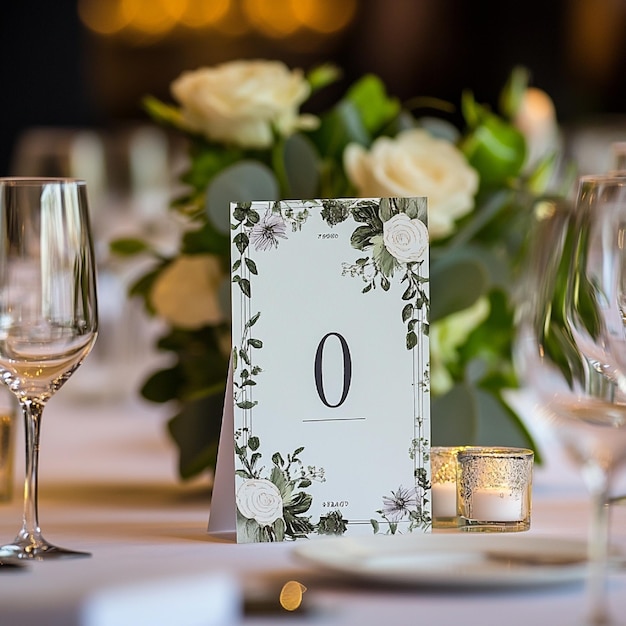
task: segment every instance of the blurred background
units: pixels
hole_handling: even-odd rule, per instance
[[[567,128],[609,127],[622,132],[626,111],[626,0],[529,0],[513,3],[488,0],[248,0],[21,0],[5,3],[0,18],[0,54],[3,86],[0,90],[0,175],[20,174],[16,153],[25,132],[38,127],[119,129],[148,121],[139,103],[147,93],[169,100],[169,83],[182,71],[237,58],[274,58],[305,69],[324,61],[335,61],[344,69],[345,78],[336,91],[367,71],[380,74],[392,94],[404,99],[417,95],[435,96],[457,102],[461,89],[471,88],[479,101],[492,104],[514,64],[522,64],[530,68],[533,84],[549,92],[555,102],[560,122]]]
[[[159,328],[146,332],[141,309],[125,297],[127,286],[146,268],[122,266],[108,255],[108,240],[117,236],[139,233],[164,249],[176,250],[177,233],[164,218],[184,151],[179,139],[152,124],[140,103],[148,93],[170,102],[169,84],[183,71],[240,58],[276,59],[305,70],[324,62],[333,62],[343,68],[343,80],[306,102],[314,114],[331,105],[353,81],[366,73],[378,73],[391,94],[405,100],[417,96],[432,96],[458,104],[462,90],[471,89],[478,101],[496,107],[498,96],[514,65],[525,65],[531,73],[531,84],[548,92],[555,104],[566,154],[576,160],[581,174],[609,169],[611,142],[626,141],[626,0],[526,0],[516,3],[491,0],[14,0],[4,3],[0,19],[0,175],[71,175],[87,179],[98,250],[101,330],[110,340],[98,342],[99,359],[92,356],[71,385],[91,396],[101,390],[118,389],[122,395],[137,387],[151,364],[145,357]]]

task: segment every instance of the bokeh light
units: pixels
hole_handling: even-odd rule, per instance
[[[355,16],[358,0],[123,0],[78,0],[78,10],[80,19],[89,30],[101,36],[121,37],[134,43],[149,44],[174,34],[178,37],[186,31],[214,30],[229,37],[239,37],[254,31],[264,37],[275,40],[283,40],[289,45],[293,46],[304,40],[318,39],[335,34],[346,28]]]

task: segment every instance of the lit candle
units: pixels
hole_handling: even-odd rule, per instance
[[[469,517],[474,520],[483,521],[506,522],[517,521],[524,519],[523,502],[522,493],[514,491],[505,487],[503,488],[481,488],[472,491],[470,504]]]
[[[450,518],[457,516],[456,495],[456,482],[440,482],[432,484],[432,514],[433,518]]]

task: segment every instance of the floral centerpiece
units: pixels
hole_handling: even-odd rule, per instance
[[[172,209],[185,224],[177,254],[168,257],[144,239],[126,238],[111,243],[117,254],[154,256],[155,266],[134,284],[130,293],[143,296],[148,310],[169,322],[169,332],[158,341],[159,348],[174,354],[174,364],[151,375],[140,392],[154,402],[176,401],[177,411],[167,425],[180,450],[179,474],[185,479],[215,466],[230,348],[228,290],[230,286],[230,203],[297,198],[405,197],[428,196],[430,248],[430,309],[432,445],[486,444],[535,446],[523,423],[505,400],[504,391],[517,386],[511,358],[513,327],[512,294],[516,265],[532,205],[545,191],[556,156],[544,147],[537,152],[537,139],[553,138],[556,125],[548,96],[528,87],[528,72],[516,67],[503,90],[498,113],[477,102],[469,90],[461,94],[462,125],[452,123],[451,104],[423,98],[404,104],[388,94],[380,79],[370,74],[355,82],[332,108],[318,115],[301,111],[313,93],[339,78],[336,67],[320,66],[306,74],[276,61],[238,61],[182,73],[171,85],[175,105],[148,96],[144,105],[153,119],[184,134],[189,140],[189,163],[179,179],[186,190],[173,201]],[[380,271],[355,267],[367,290],[390,287],[384,265],[400,255],[407,224],[384,224],[380,216],[368,215],[353,243],[356,249],[370,248]],[[256,227],[257,245],[272,245],[271,237],[281,235],[270,225]],[[537,117],[536,97],[549,114]],[[406,306],[402,314],[409,325],[412,306]],[[415,296],[408,285],[406,304]]]

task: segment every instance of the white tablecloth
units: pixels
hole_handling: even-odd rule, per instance
[[[582,583],[521,590],[480,591],[412,588],[396,589],[322,577],[293,558],[293,544],[238,545],[214,539],[206,533],[210,503],[207,477],[182,484],[176,474],[176,451],[164,431],[167,409],[133,400],[115,404],[77,403],[62,391],[49,405],[44,416],[41,452],[40,521],[46,537],[56,544],[93,553],[91,558],[30,563],[26,571],[0,570],[0,626],[99,626],[155,624],[151,619],[132,617],[133,603],[145,607],[172,594],[165,604],[181,618],[173,621],[161,610],[162,623],[206,625],[220,623],[263,624],[450,624],[565,625],[578,624],[586,606]],[[547,466],[535,470],[531,534],[584,539],[588,517],[586,495],[577,471],[553,456]],[[310,611],[282,617],[242,615],[241,594],[253,588],[268,587],[290,579],[301,580],[308,588],[305,595]],[[17,444],[16,489],[12,502],[0,505],[0,541],[12,541],[21,520],[22,438],[20,425]],[[618,572],[610,577],[610,601],[615,613],[626,617],[626,576]],[[626,506],[615,506],[612,514],[615,541],[626,548]],[[129,621],[96,621],[87,611],[90,606],[104,619],[105,608],[123,607]],[[131,591],[130,597],[122,597],[124,589]]]

